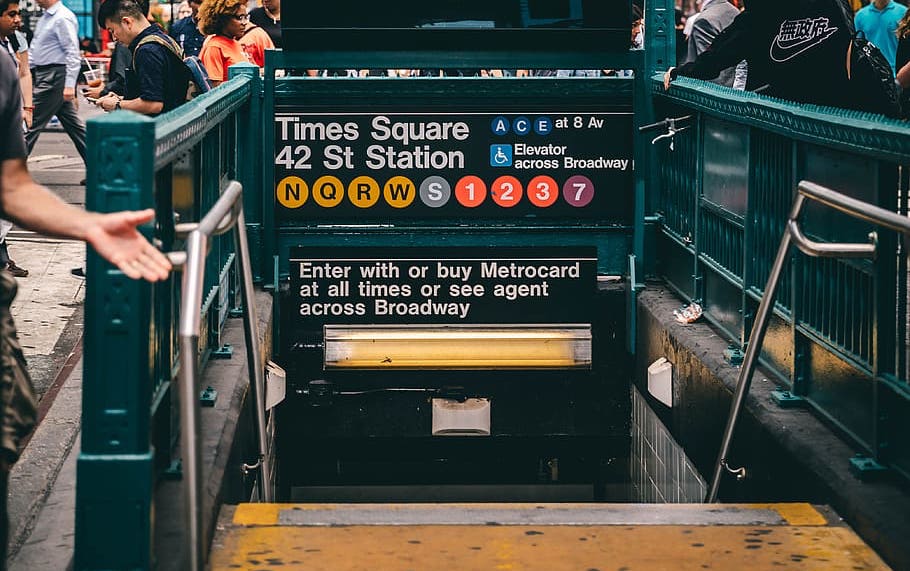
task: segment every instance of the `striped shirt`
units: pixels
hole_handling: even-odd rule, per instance
[[[51,65],[66,65],[66,70],[65,88],[75,88],[81,65],[81,58],[78,35],[78,23],[74,13],[59,1],[45,11],[38,21],[30,50],[30,68]]]

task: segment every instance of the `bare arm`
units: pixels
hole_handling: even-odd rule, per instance
[[[910,87],[910,63],[906,63],[896,74],[896,79],[898,83],[902,88],[906,88]]]
[[[23,118],[30,129],[33,116],[33,98],[32,79],[29,67],[29,51],[23,51],[18,53],[18,58],[20,63],[19,70],[19,80],[23,103]]]
[[[132,99],[128,100],[119,98],[116,94],[111,93],[98,100],[97,105],[106,111],[112,111],[116,109],[116,105],[119,101],[122,110],[129,110],[146,115],[156,115],[163,110],[163,102],[147,101],[141,98]]]
[[[151,281],[166,279],[171,268],[169,261],[137,231],[136,227],[149,222],[153,219],[154,213],[151,209],[137,212],[126,211],[108,214],[92,213],[65,203],[44,187],[35,183],[29,174],[24,158],[4,160],[0,165],[0,192],[5,216],[25,228],[51,236],[77,239],[86,241],[103,257],[115,265],[129,277],[135,279],[141,278]]]

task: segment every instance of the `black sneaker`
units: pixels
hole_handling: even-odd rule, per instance
[[[16,265],[14,261],[10,260],[6,265],[6,270],[10,272],[14,277],[26,277],[29,275],[29,271]]]

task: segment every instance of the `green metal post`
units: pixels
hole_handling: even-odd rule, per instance
[[[147,282],[131,280],[88,248],[85,315],[82,441],[77,470],[75,569],[149,569],[151,565],[152,450],[150,443],[150,399],[155,380],[153,345],[150,335],[152,307],[151,287]],[[137,210],[153,206],[155,141],[154,122],[146,117],[126,112],[118,112],[88,122],[87,205],[90,210],[109,212],[125,209]],[[141,230],[150,239],[154,229],[149,225]]]
[[[262,84],[259,67],[251,64],[237,64],[229,68],[229,77],[245,76],[251,79],[251,93],[249,103],[238,113],[237,122],[238,128],[235,158],[237,171],[236,178],[246,190],[260,188],[263,167],[260,150],[263,123],[262,106]],[[262,193],[247,191],[244,195],[244,212],[247,222],[247,232],[250,243],[254,281],[261,281],[263,272],[263,264],[271,264],[270,256],[262,256],[263,195],[271,196],[270,187],[262,187]]]
[[[277,230],[275,221],[274,192],[274,146],[275,137],[274,124],[275,105],[276,71],[281,62],[282,52],[266,50],[265,59],[265,71],[263,85],[263,99],[261,108],[263,141],[261,150],[262,172],[262,250],[270,255],[278,254]],[[271,268],[263,267],[263,281],[272,282],[277,280],[278,275],[269,275],[264,272],[271,273]]]
[[[648,86],[652,75],[675,65],[675,9],[672,0],[648,0],[645,9],[645,20],[648,26],[645,41],[644,62],[635,69],[633,103],[634,115],[635,199],[633,242],[633,255],[629,260],[630,267],[628,279],[632,280],[634,276],[640,276],[643,283],[646,267],[655,267],[656,252],[645,250],[646,241],[645,235],[648,230],[645,220],[648,214],[655,212],[659,181],[654,152],[648,142],[648,137],[638,132],[639,127],[655,122],[654,101]],[[627,347],[631,353],[635,353],[635,341],[637,333],[636,307],[639,284],[630,282],[627,313]]]

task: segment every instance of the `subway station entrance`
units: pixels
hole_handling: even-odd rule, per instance
[[[620,1],[610,7],[568,2],[558,10],[510,3],[369,9],[356,32],[316,30],[349,26],[349,9],[296,6],[284,11],[289,49],[269,55],[264,113],[275,118],[264,134],[274,145],[263,184],[275,189],[274,219],[278,266],[278,358],[288,375],[287,399],[277,413],[278,496],[294,501],[369,499],[380,501],[600,500],[623,496],[628,481],[630,398],[625,317],[626,293],[618,278],[627,271],[632,244],[635,195],[632,80],[559,82],[513,76],[538,58],[563,68],[585,64],[629,66],[629,5]],[[307,69],[321,68],[316,52],[332,52],[330,69],[426,66],[409,80],[293,77]],[[514,77],[486,78],[463,68],[479,59]],[[529,52],[532,35],[553,49]],[[290,70],[290,77],[272,80],[276,70]],[[583,50],[600,43],[594,54]]]
[[[819,480],[788,471],[791,456],[775,456],[747,422],[748,447],[730,447],[758,362],[786,393],[854,437],[868,461],[906,475],[904,448],[889,446],[876,411],[905,409],[906,362],[898,356],[907,327],[890,318],[906,308],[901,222],[884,214],[908,185],[898,166],[910,155],[910,130],[890,123],[888,153],[873,159],[876,124],[839,110],[814,110],[685,79],[665,93],[659,75],[675,60],[673,6],[666,0],[648,1],[646,47],[632,47],[630,1],[336,2],[286,2],[282,19],[285,49],[266,52],[265,69],[236,65],[227,83],[155,122],[116,112],[89,125],[100,146],[87,171],[97,210],[155,205],[159,221],[154,233],[184,275],[156,288],[130,283],[90,256],[86,311],[107,316],[87,334],[84,433],[79,468],[76,569],[151,568],[173,558],[180,569],[283,568],[316,569],[554,569],[760,567],[883,569],[888,565],[810,490]],[[184,494],[180,550],[155,552],[164,534],[150,515],[168,481]],[[227,341],[231,316],[243,318],[248,387],[216,389],[199,380],[242,352]],[[872,401],[854,408],[830,403],[856,390],[856,378],[878,382]],[[654,324],[686,306],[714,330]],[[231,408],[219,440],[199,431],[228,398]],[[816,308],[825,294],[843,309],[856,296],[856,322]],[[111,358],[143,379],[129,386],[107,372]],[[824,184],[847,180],[849,198],[800,181],[820,178]],[[730,345],[716,361],[706,348],[722,337]],[[739,382],[706,386],[710,376],[740,376]],[[113,520],[134,522],[107,535],[98,531]],[[891,354],[872,349],[873,339],[889,340]],[[655,317],[656,308],[671,298],[679,305]],[[831,260],[847,250],[850,263]],[[405,67],[410,77],[387,77]]]

